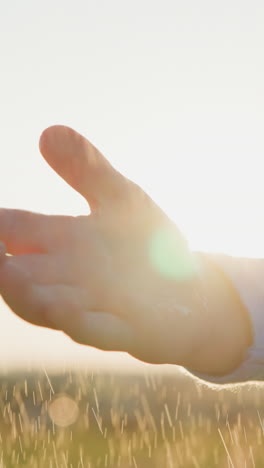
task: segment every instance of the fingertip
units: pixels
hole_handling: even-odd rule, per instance
[[[56,140],[61,136],[66,134],[70,132],[74,132],[74,130],[69,127],[62,125],[53,125],[51,126],[46,128],[42,133],[39,140],[39,147],[40,151],[42,154],[46,152],[46,150],[50,148],[56,137]]]
[[[46,128],[42,133],[39,139],[39,147],[41,154],[45,150],[50,133],[53,131],[54,126],[49,126],[51,127]]]

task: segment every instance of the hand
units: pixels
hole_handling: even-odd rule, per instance
[[[76,341],[103,349],[125,351],[147,362],[169,362],[188,366],[190,357],[199,343],[199,331],[204,325],[201,313],[200,283],[196,267],[196,258],[190,252],[186,242],[178,229],[142,189],[116,171],[97,149],[83,137],[71,129],[63,126],[54,126],[45,130],[40,139],[40,151],[50,166],[88,201],[92,214],[85,216],[50,216],[18,210],[0,209],[0,237],[10,255],[0,262],[0,291],[5,301],[16,314],[33,324],[63,331]]]

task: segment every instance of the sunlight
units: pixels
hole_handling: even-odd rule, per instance
[[[54,2],[47,0],[45,10],[38,11],[30,0],[28,7],[18,1],[16,14],[6,1],[7,16],[0,14],[0,35],[5,48],[2,55],[1,150],[2,155],[0,197],[0,206],[49,214],[84,215],[90,213],[87,203],[52,170],[39,154],[38,139],[44,128],[54,124],[69,125],[87,137],[107,158],[116,169],[140,186],[151,196],[187,238],[190,250],[225,253],[240,256],[264,257],[263,188],[262,178],[263,142],[263,64],[260,59],[263,40],[263,16],[252,16],[250,3],[231,9],[226,17],[226,9],[213,2],[201,8],[192,7],[186,2],[169,2],[168,9],[151,2],[133,2],[129,15],[120,0],[116,6],[102,9],[99,2],[80,4],[73,16],[71,6],[63,5],[63,16],[60,9],[54,10]],[[61,333],[35,327],[22,321],[0,301],[1,354],[5,357],[1,366],[19,362],[35,362],[47,356],[51,363],[71,359],[96,363],[105,361],[106,355],[90,348],[86,351]],[[149,252],[151,260],[157,271],[170,278],[185,278],[192,274],[194,266],[187,255],[183,255],[170,233],[157,232],[150,241]],[[128,363],[128,356],[119,354],[111,357],[112,362]]]

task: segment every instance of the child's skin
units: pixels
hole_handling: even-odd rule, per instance
[[[10,256],[5,256],[4,247],[0,248],[0,292],[8,305],[17,315],[34,324],[64,331],[75,341],[107,350],[125,351],[146,362],[179,364],[202,372],[218,375],[228,373],[241,363],[243,353],[252,340],[249,322],[237,295],[223,275],[207,259],[205,255],[189,251],[187,244],[177,228],[172,222],[141,188],[117,172],[94,146],[83,137],[71,129],[61,126],[54,126],[45,130],[40,139],[40,151],[50,166],[88,201],[92,214],[85,216],[50,216],[17,210],[0,209],[0,238]],[[165,274],[152,259],[151,246],[158,233],[173,236],[181,259],[190,267],[194,266],[193,273],[185,279]]]

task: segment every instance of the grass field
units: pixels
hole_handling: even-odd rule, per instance
[[[87,370],[65,371],[60,374],[43,370],[37,371],[8,373],[0,375],[0,467],[72,468],[117,467],[125,468],[220,467],[264,467],[264,392],[262,388],[247,385],[233,390],[228,389],[217,391],[198,385],[191,379],[181,374],[137,373],[92,372]]]

